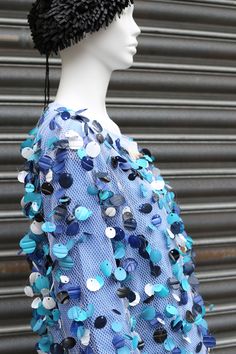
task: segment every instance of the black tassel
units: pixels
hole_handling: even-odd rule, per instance
[[[50,97],[50,86],[49,69],[49,53],[47,53],[46,56],[46,65],[45,76],[44,93],[44,108],[43,110],[45,111],[49,103]]]

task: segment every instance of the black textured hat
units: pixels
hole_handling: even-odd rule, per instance
[[[46,54],[46,60],[45,96],[44,109],[49,101],[49,71],[48,58],[51,53],[58,54],[58,51],[68,47],[76,43],[85,37],[86,33],[98,31],[102,27],[107,27],[113,20],[117,14],[120,15],[125,8],[134,2],[134,0],[36,0],[32,5],[27,17],[31,33],[34,44],[34,48],[38,49],[41,55]],[[48,91],[48,100],[46,103],[46,88]]]

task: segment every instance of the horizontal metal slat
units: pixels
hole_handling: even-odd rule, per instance
[[[227,100],[195,99],[182,99],[155,98],[146,98],[124,97],[107,97],[106,103],[112,105],[131,105],[134,107],[139,108],[145,106],[150,106],[150,108],[156,106],[160,107],[165,106],[173,108],[174,107],[180,107],[186,108],[190,107],[195,108],[207,108],[216,108],[214,109],[223,108],[228,109],[236,107],[236,102],[234,101]],[[26,104],[39,103],[41,106],[44,101],[44,96],[40,95],[25,95],[0,95],[0,104],[10,104]],[[50,96],[51,97],[50,102],[54,97]]]
[[[182,64],[178,63],[166,63],[162,62],[158,63],[135,61],[132,66],[133,69],[144,70],[156,70],[181,71],[191,72],[226,73],[231,73],[236,74],[236,67],[231,66],[207,65]],[[43,66],[45,63],[45,59],[42,57],[33,57],[35,58],[24,56],[9,56],[0,56],[0,65],[25,65],[23,66],[30,65],[34,65]],[[49,63],[51,65],[60,67],[62,61],[58,58],[50,58]]]
[[[197,133],[212,134],[225,133],[225,139],[230,134],[236,133],[236,109],[232,108],[210,107],[212,108],[190,107],[172,107],[167,105],[167,107],[130,104],[114,104],[109,97],[107,104],[108,115],[121,127],[122,132],[134,135],[140,133],[149,133],[150,135],[156,132],[160,134],[169,133],[173,133],[177,135],[179,133]],[[32,101],[26,104],[19,102],[11,102],[11,104],[0,104],[0,122],[1,132],[9,133],[9,136],[14,133],[22,133],[26,134],[38,120],[42,112],[43,107],[43,103],[37,103]],[[136,128],[136,133],[134,130],[134,125]]]
[[[3,10],[10,10],[14,9],[14,11],[28,11],[31,6],[33,2],[33,0],[1,0],[0,9]]]
[[[208,320],[209,329],[210,327],[216,336],[218,332],[219,333],[220,333],[234,330],[236,326],[236,317],[235,312],[230,312],[232,313],[228,313],[221,315],[218,314],[217,316],[211,315],[213,316],[207,316],[207,322]]]
[[[185,98],[191,98],[194,96],[195,99],[203,98],[220,99],[231,100],[236,98],[236,86],[235,81],[236,75],[220,74],[190,73],[165,72],[153,70],[148,71],[131,69],[125,73],[121,72],[114,74],[113,79],[110,85],[110,96],[131,96],[146,98],[152,98],[165,97],[178,99]],[[42,89],[44,81],[45,70],[35,67],[32,69],[22,66],[11,66],[6,67],[0,67],[1,82],[2,92],[4,87],[5,92],[11,94],[17,93],[20,86],[23,93],[31,92],[36,94]],[[50,76],[52,91],[55,88],[59,79],[59,70],[50,69]]]
[[[0,354],[35,354],[35,349],[34,349],[36,341],[40,338],[39,337],[35,335],[27,333],[27,335],[23,332],[22,334],[14,335],[13,333],[9,333],[9,335],[3,336],[1,336],[1,339]]]
[[[199,24],[207,26],[207,27],[214,26],[217,28],[223,26],[227,32],[227,27],[235,28],[236,9],[235,6],[226,6],[231,4],[224,3],[220,4],[225,6],[213,6],[206,1],[200,3],[197,1],[166,1],[138,1],[135,9],[137,18],[143,19],[142,24],[147,22],[147,20],[153,24],[161,22],[162,23],[180,23],[182,27],[187,24],[189,26],[195,27]]]
[[[31,304],[33,300],[33,298],[26,297],[24,293],[23,292],[22,296],[14,296],[10,297],[8,296],[4,297],[0,297],[0,328],[4,328],[6,326],[16,324],[29,324],[31,317],[33,309],[31,308]]]
[[[144,23],[148,21],[154,24],[160,21],[164,23],[167,22],[186,24],[194,24],[195,26],[199,23],[203,25],[219,27],[220,26],[230,27],[234,28],[236,15],[234,11],[235,7],[230,5],[235,4],[229,0],[226,1],[220,0],[214,2],[213,0],[209,1],[203,1],[205,2],[197,1],[152,1],[136,1],[135,6],[135,16]],[[2,0],[0,6],[0,11],[4,11],[11,16],[11,12],[14,8],[13,16],[18,14],[22,17],[24,16],[21,12],[25,13],[29,11],[31,4],[33,0],[18,1],[14,0]],[[220,5],[222,6],[212,6],[212,4]],[[204,11],[201,11],[203,7]]]
[[[235,41],[230,41],[213,39],[199,38],[199,36],[187,38],[189,36],[178,36],[164,35],[152,35],[139,36],[139,45],[137,49],[137,60],[139,55],[144,59],[142,60],[150,61],[154,60],[160,62],[164,61],[167,63],[180,62],[183,64],[195,64],[202,65],[204,59],[204,65],[224,65],[235,66],[234,58],[235,56]]]
[[[233,5],[231,6],[235,7],[235,0],[181,0],[188,3],[204,5],[208,4],[211,5],[224,5],[222,6]],[[179,3],[179,0],[171,0],[172,2]],[[157,0],[152,0],[155,1],[159,1]]]
[[[230,300],[235,298],[236,286],[236,278],[232,279],[226,278],[222,280],[217,279],[219,278],[214,278],[214,273],[215,272],[211,271],[212,277],[211,281],[205,281],[202,279],[200,279],[200,290],[203,297],[204,295],[204,300],[209,303],[213,303],[213,305],[216,301],[221,302],[226,302]]]

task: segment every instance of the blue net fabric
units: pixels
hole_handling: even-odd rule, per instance
[[[142,148],[128,136],[109,131],[95,120],[88,119],[83,109],[74,111],[55,102],[50,103],[19,149],[26,160],[23,170],[19,172],[18,179],[26,188],[21,203],[23,212],[31,222],[28,231],[20,241],[20,252],[26,254],[32,268],[25,290],[26,295],[32,297],[32,330],[40,335],[35,348],[39,354],[48,353],[124,354],[129,353],[139,354],[172,353],[176,354],[207,353],[215,344],[215,339],[210,333],[204,316],[206,311],[202,297],[198,292],[198,281],[194,274],[194,260],[192,254],[192,239],[186,232],[172,188],[163,178],[160,171],[154,164],[154,157],[147,148]]]

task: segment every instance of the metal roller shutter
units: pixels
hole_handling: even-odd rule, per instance
[[[235,232],[236,190],[236,48],[236,0],[194,0],[190,1],[158,0],[137,0],[134,15],[142,31],[134,65],[125,72],[114,72],[109,88],[107,103],[110,116],[120,125],[123,132],[131,135],[145,146],[149,146],[156,157],[156,164],[161,170],[164,177],[174,189],[188,233],[194,238],[197,264],[197,273],[201,282],[201,291],[207,303],[209,324],[217,339],[216,354],[232,354],[236,352],[236,269],[236,236]],[[23,162],[19,152],[19,145],[40,116],[43,104],[44,70],[45,58],[40,57],[33,47],[26,21],[26,15],[33,0],[0,0],[0,141],[1,145],[0,162],[1,201],[0,206],[0,301],[0,354],[33,354],[35,338],[30,329],[30,300],[24,296],[23,289],[28,277],[29,269],[24,257],[17,256],[18,243],[28,226],[27,220],[23,217],[19,205],[23,190],[16,179],[17,171]],[[50,61],[51,99],[56,92],[60,74],[60,59],[53,56]]]

